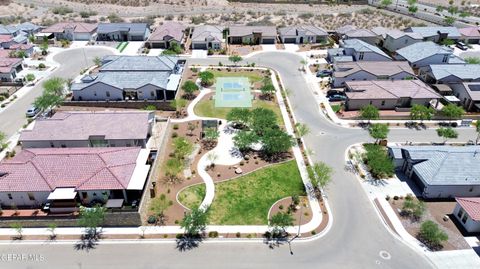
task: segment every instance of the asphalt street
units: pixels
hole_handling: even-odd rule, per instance
[[[335,171],[332,184],[326,189],[333,215],[333,226],[329,233],[317,240],[309,242],[292,242],[292,255],[287,245],[272,249],[261,243],[225,243],[212,242],[202,243],[198,248],[185,252],[178,251],[173,243],[113,244],[102,244],[88,252],[75,250],[71,244],[22,245],[16,244],[0,245],[0,259],[2,254],[17,254],[38,255],[40,261],[19,261],[1,262],[0,268],[144,268],[335,268],[433,268],[424,255],[416,252],[389,233],[379,218],[357,179],[344,169],[345,150],[349,145],[360,142],[371,141],[366,131],[361,129],[347,129],[331,123],[320,112],[313,95],[298,69],[301,58],[295,54],[278,52],[266,52],[248,59],[249,62],[254,62],[259,66],[265,66],[276,69],[280,74],[286,87],[292,91],[290,97],[294,112],[299,121],[307,123],[313,132],[305,138],[307,146],[314,151],[313,159],[325,162],[333,167]],[[440,141],[434,130],[415,131],[406,129],[392,129],[389,137],[390,141]],[[458,140],[465,141],[476,137],[472,129],[459,129],[460,135]],[[190,64],[218,64],[219,59],[188,60]],[[380,254],[386,251],[389,255],[383,258]]]
[[[46,78],[39,83],[25,95],[6,107],[7,108],[0,113],[0,131],[4,132],[9,137],[17,132],[27,121],[25,114],[27,110],[35,100],[35,98],[41,95],[43,90],[42,85],[43,81],[51,77],[61,77],[66,79],[78,76],[81,70],[92,65],[93,63],[93,59],[98,56],[100,57],[112,53],[108,49],[96,47],[88,47],[83,49],[83,48],[68,50],[58,54],[53,57],[54,62],[55,61],[61,65],[56,69]]]

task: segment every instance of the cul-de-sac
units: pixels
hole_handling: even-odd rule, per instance
[[[4,0],[0,2],[0,268],[283,268],[405,268],[480,269],[480,0]]]

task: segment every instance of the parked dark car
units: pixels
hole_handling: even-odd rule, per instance
[[[321,70],[316,73],[316,77],[324,77],[331,76],[333,73],[333,71],[329,70]]]
[[[328,90],[326,96],[329,97],[335,95],[344,95],[344,92],[340,90]]]
[[[465,43],[461,42],[457,42],[456,45],[456,47],[462,50],[467,50],[468,48],[468,47]]]
[[[340,95],[336,94],[336,95],[329,96],[328,98],[330,102],[339,101],[344,101],[346,100],[346,96],[344,95]]]

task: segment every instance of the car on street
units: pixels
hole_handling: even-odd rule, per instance
[[[330,102],[340,101],[344,101],[346,100],[346,96],[344,95],[334,94],[336,95],[329,96],[328,98]]]
[[[330,76],[334,73],[330,70],[320,70],[322,71],[318,71],[316,74],[316,77],[325,77]]]
[[[461,42],[457,42],[456,45],[456,47],[462,50],[467,50],[468,48],[468,47],[465,43]]]
[[[29,107],[26,113],[26,116],[29,117],[33,117],[37,115],[40,111],[40,109],[32,105],[32,106]]]

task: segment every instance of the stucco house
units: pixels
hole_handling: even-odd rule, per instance
[[[293,43],[297,44],[312,43],[323,43],[327,42],[328,38],[328,33],[323,29],[319,27],[312,25],[300,25],[296,26],[291,26],[279,28],[278,32],[280,39],[282,43]]]
[[[340,42],[340,48],[327,49],[327,60],[334,63],[337,62],[337,58],[341,58],[343,60],[344,56],[351,57],[352,61],[392,61],[391,57],[389,56],[378,47],[357,39],[348,39]]]
[[[161,25],[157,27],[149,37],[146,45],[151,48],[169,48],[171,43],[174,42],[182,46],[184,39],[186,27],[182,24],[178,22],[166,21]]]
[[[440,146],[403,146],[398,150],[389,149],[390,156],[394,159],[397,166],[401,170],[416,183],[424,198],[430,199],[462,197],[476,197],[480,196],[480,146],[455,146],[444,145]]]
[[[56,40],[60,40],[64,39],[72,41],[88,41],[92,40],[97,29],[97,24],[86,23],[80,22],[61,22],[52,25],[44,29],[40,32],[41,36],[46,36],[49,38],[55,38]]]
[[[18,36],[16,35],[20,34],[20,30],[14,25],[6,25],[0,24],[0,35]]]
[[[473,27],[468,27],[459,29],[459,31],[461,34],[461,40],[465,42],[467,44],[478,44],[480,41],[480,31],[477,25]]]
[[[87,112],[72,111],[68,112],[58,112],[50,118],[38,119],[33,123],[33,127],[30,127],[22,131],[19,140],[23,148],[51,148],[92,147],[140,147],[145,148],[152,133],[152,129],[155,122],[155,117],[153,112],[140,111],[136,112]]]
[[[119,148],[45,148],[25,149],[17,153],[14,157],[0,162],[0,204],[2,208],[9,207],[18,207],[37,208],[50,201],[50,212],[74,212],[78,203],[85,205],[95,200],[102,201],[109,199],[122,199],[126,202],[137,200],[141,197],[150,168],[148,163],[149,155],[149,150],[137,147]]]
[[[148,36],[150,35],[150,31],[146,23],[99,23],[97,31],[97,41],[143,41],[147,40]]]
[[[10,46],[10,50],[15,51],[22,51],[26,53],[27,57],[29,57],[33,54],[34,50],[34,46],[31,44],[14,44]]]
[[[183,68],[183,64],[177,57],[167,56],[117,56],[113,55],[104,57],[102,66],[97,74],[86,75],[78,82],[73,83],[71,89],[73,93],[72,100],[79,101],[98,101],[147,100],[158,100],[169,101],[175,98],[179,85]]]
[[[404,60],[408,61],[413,68],[420,68],[428,65],[439,64],[463,64],[466,62],[464,60],[454,55],[452,49],[448,47],[437,44],[431,41],[425,42],[419,42],[408,46],[403,48],[396,51],[397,54],[395,58],[398,60]]]
[[[353,25],[345,25],[336,29],[334,33],[334,38],[335,36],[336,40],[341,40],[346,33],[350,31],[358,29],[357,28],[357,27]]]
[[[277,31],[275,26],[229,26],[228,43],[231,44],[247,44],[251,45],[268,44],[275,44],[277,36]]]
[[[394,80],[410,78],[414,78],[415,75],[412,69],[406,61],[358,61],[356,62],[352,62],[338,63],[334,65],[334,71],[332,77],[332,81],[333,87],[341,87],[345,86],[345,82],[350,81],[375,80]]]
[[[345,93],[347,98],[345,104],[346,110],[359,110],[368,105],[372,105],[381,110],[393,110],[397,108],[408,108],[415,104],[424,105],[429,105],[431,101],[443,98],[427,85],[419,80],[379,80],[377,81],[350,81],[345,83]]]
[[[0,58],[0,81],[5,82],[13,82],[17,76],[19,72],[23,70],[23,66],[22,65],[23,59],[17,58]]]
[[[457,40],[461,39],[461,34],[457,28],[452,26],[426,26],[424,27],[410,27],[405,29],[405,32],[411,32],[420,34],[423,38],[424,41],[431,41],[437,43],[439,43],[446,39]]]
[[[191,49],[208,49],[219,50],[222,48],[223,36],[224,27],[220,26],[206,25],[202,25],[200,26],[196,26],[193,31],[191,38]]]
[[[419,77],[426,82],[432,84],[447,84],[451,83],[474,82],[480,82],[480,64],[432,64],[419,69]]]
[[[468,233],[476,233],[480,232],[480,197],[456,197],[455,199],[457,203],[452,214],[453,214],[458,221]]]
[[[377,34],[370,30],[366,29],[356,29],[348,31],[342,36],[343,41],[344,40],[349,39],[356,39],[361,40],[369,44],[373,45],[377,44],[378,36]]]
[[[480,112],[480,81],[478,82],[474,82],[452,83],[447,84],[452,90],[454,95],[459,99],[461,104],[465,109],[466,111],[473,112]]]
[[[421,42],[423,41],[423,37],[418,33],[408,32],[404,32],[396,30],[391,30],[393,31],[388,32],[383,43],[383,47],[389,51],[394,52],[400,49],[415,43]]]
[[[0,48],[7,49],[9,49],[11,45],[15,44],[14,39],[13,41],[13,36],[7,35],[0,35]]]

